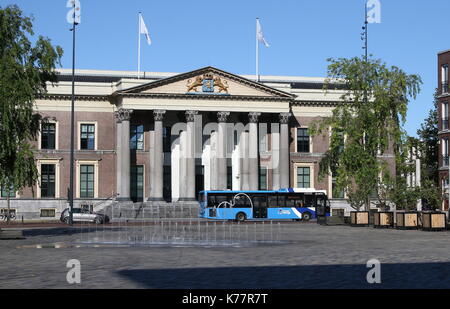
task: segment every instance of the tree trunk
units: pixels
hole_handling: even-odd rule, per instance
[[[8,190],[7,199],[7,212],[6,216],[7,220],[7,225],[10,225],[10,195]]]
[[[370,211],[370,198],[369,196],[366,200],[365,207],[365,211],[371,212]]]

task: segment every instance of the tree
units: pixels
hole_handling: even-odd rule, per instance
[[[36,98],[47,93],[47,82],[56,82],[56,75],[55,68],[60,62],[63,52],[60,46],[53,47],[50,40],[41,36],[35,39],[35,44],[31,43],[30,37],[34,36],[32,18],[22,16],[22,12],[16,4],[4,8],[0,7],[0,146],[0,187],[8,191],[19,192],[25,187],[33,187],[38,179],[38,174],[33,151],[30,141],[36,140],[40,127],[41,116],[35,113],[33,109]],[[10,204],[8,197],[8,211],[7,216],[9,224]]]
[[[425,120],[421,127],[417,132],[420,139],[420,147],[422,166],[422,176],[423,180],[429,179],[433,181],[438,188],[439,186],[438,160],[439,150],[439,141],[438,134],[439,130],[438,115],[438,94],[437,89],[434,96],[434,108],[429,111],[429,115]]]
[[[330,134],[331,145],[320,162],[320,178],[329,175],[330,171],[335,171],[336,183],[337,187],[347,193],[351,206],[358,210],[365,204],[366,210],[370,209],[370,197],[376,195],[379,201],[385,200],[387,195],[386,179],[396,175],[391,175],[389,166],[382,156],[390,151],[394,152],[397,162],[401,153],[406,134],[402,127],[406,120],[408,103],[410,98],[415,98],[420,90],[421,78],[416,75],[409,75],[396,66],[388,67],[379,60],[367,60],[357,57],[349,59],[329,59],[328,76],[325,89],[329,89],[331,85],[338,83],[344,84],[345,93],[341,97],[342,102],[333,111],[331,116],[320,120],[313,124],[311,130],[311,135]],[[344,138],[344,147],[341,146]]]

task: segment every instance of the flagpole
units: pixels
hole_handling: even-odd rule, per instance
[[[140,79],[140,69],[141,63],[140,65],[141,53],[141,12],[139,12],[138,19],[138,79]]]
[[[256,81],[258,82],[260,81],[259,72],[259,48],[258,31],[258,18],[256,18],[256,52]]]

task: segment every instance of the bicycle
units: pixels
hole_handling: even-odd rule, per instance
[[[0,216],[0,220],[5,221],[9,220],[8,219],[8,218],[7,214],[3,213],[1,213]],[[15,213],[11,213],[9,216],[10,221],[12,221],[16,220],[16,215]]]

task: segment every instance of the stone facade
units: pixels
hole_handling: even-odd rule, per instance
[[[75,205],[86,205],[98,210],[117,202],[125,203],[140,202],[194,202],[200,190],[242,190],[275,189],[301,186],[326,190],[334,205],[346,206],[344,196],[333,196],[332,176],[320,181],[318,176],[320,159],[330,146],[327,136],[309,137],[301,136],[300,141],[305,149],[299,149],[299,129],[307,129],[313,121],[331,115],[333,108],[339,104],[343,90],[322,91],[324,78],[264,76],[256,83],[254,76],[239,76],[211,67],[182,74],[160,73],[145,73],[145,78],[137,79],[132,72],[89,71],[81,70],[76,73],[75,158]],[[69,70],[61,70],[58,85],[49,86],[49,94],[36,101],[36,110],[54,124],[55,144],[48,149],[44,142],[48,139],[47,135],[34,142],[38,167],[45,176],[40,183],[51,184],[55,192],[44,191],[39,184],[15,195],[11,201],[18,218],[33,219],[52,219],[44,216],[54,215],[54,220],[67,206],[67,190],[69,186],[71,78]],[[4,208],[7,202],[2,198],[0,208]],[[40,169],[52,168],[50,174]]]
[[[449,208],[448,194],[449,168],[449,140],[450,136],[449,123],[449,109],[448,107],[450,102],[449,79],[450,50],[438,53],[438,85],[437,89],[438,93],[438,103],[439,125],[439,130],[440,148],[438,160],[439,164],[439,179],[444,193],[446,193],[446,197],[443,203],[443,210],[447,211]]]

